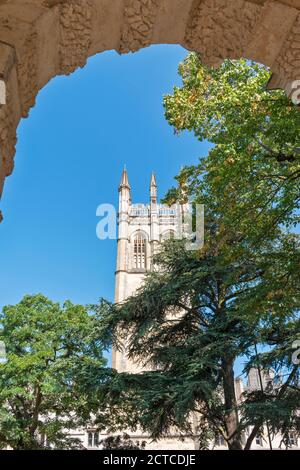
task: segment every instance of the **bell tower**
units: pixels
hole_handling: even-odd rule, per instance
[[[128,175],[126,168],[124,168],[121,178],[119,190],[118,230],[116,271],[115,282],[115,303],[122,302],[135,293],[143,282],[147,271],[151,270],[152,258],[160,243],[164,239],[171,233],[175,234],[177,227],[177,208],[165,206],[158,203],[156,175],[152,173],[150,181],[150,199],[148,204],[138,203],[133,204],[131,197],[131,188]],[[127,358],[126,349],[126,344],[124,344],[124,351],[119,351],[113,350],[112,361],[112,366],[120,372],[140,372],[140,367],[132,361]]]

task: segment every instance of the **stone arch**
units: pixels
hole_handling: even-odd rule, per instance
[[[138,228],[135,230],[130,234],[129,241],[132,242],[137,235],[142,235],[147,241],[148,243],[149,239],[149,234],[144,230],[140,228]]]
[[[175,229],[170,229],[170,228],[166,230],[160,235],[160,241],[163,242],[163,241],[171,239],[176,237],[176,233]]]
[[[274,72],[269,87],[282,87],[290,94],[293,81],[300,79],[300,0],[0,0],[0,79],[6,83],[6,104],[0,104],[0,197],[5,177],[12,173],[16,139],[16,129],[21,118],[27,116],[38,92],[50,79],[59,74],[69,74],[77,68],[85,65],[87,58],[102,51],[114,49],[121,53],[133,52],[153,44],[178,44],[190,50],[198,51],[205,63],[216,67],[224,58],[246,57],[265,64]]]

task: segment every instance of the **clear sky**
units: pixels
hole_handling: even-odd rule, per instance
[[[176,135],[165,120],[162,103],[163,94],[171,92],[174,84],[180,84],[180,78],[177,74],[178,63],[188,54],[183,48],[176,46],[153,46],[137,53],[120,56],[115,52],[107,52],[91,58],[86,66],[67,77],[56,77],[39,93],[35,107],[31,110],[29,118],[22,121],[18,130],[18,140],[14,174],[6,180],[1,206],[4,218],[0,228],[0,306],[17,303],[26,294],[42,293],[56,301],[70,300],[85,304],[94,302],[102,296],[113,301],[116,241],[101,241],[96,238],[96,207],[102,203],[117,203],[119,181],[124,163],[128,170],[134,202],[148,202],[150,173],[156,171],[160,196],[164,195],[182,165],[196,162],[199,156],[207,154],[208,146],[200,143],[190,134]]]

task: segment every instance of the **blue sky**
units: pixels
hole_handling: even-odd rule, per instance
[[[35,107],[31,110],[29,118],[22,121],[18,130],[18,140],[14,174],[6,180],[1,206],[4,218],[0,228],[0,306],[17,303],[26,294],[43,293],[55,301],[71,300],[83,304],[94,302],[102,296],[113,301],[116,241],[101,241],[96,238],[96,207],[102,203],[117,203],[119,182],[123,166],[126,162],[135,203],[148,201],[150,173],[156,171],[160,196],[164,195],[182,165],[196,162],[198,157],[207,153],[207,143],[200,144],[191,134],[174,135],[173,130],[165,120],[162,106],[163,94],[171,92],[174,84],[181,84],[177,72],[178,64],[187,54],[183,48],[176,46],[153,46],[137,53],[120,56],[114,51],[93,56],[84,69],[78,70],[69,77],[56,77],[39,93]]]

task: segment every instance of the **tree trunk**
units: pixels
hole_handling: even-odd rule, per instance
[[[224,396],[225,404],[225,426],[228,439],[227,443],[230,450],[242,450],[241,435],[238,431],[239,420],[235,392],[234,372],[233,368],[234,360],[233,358],[224,358],[222,361],[223,385]]]
[[[259,425],[255,425],[252,430],[247,440],[244,450],[250,450],[251,448],[252,443],[259,430],[261,426],[261,424]]]

